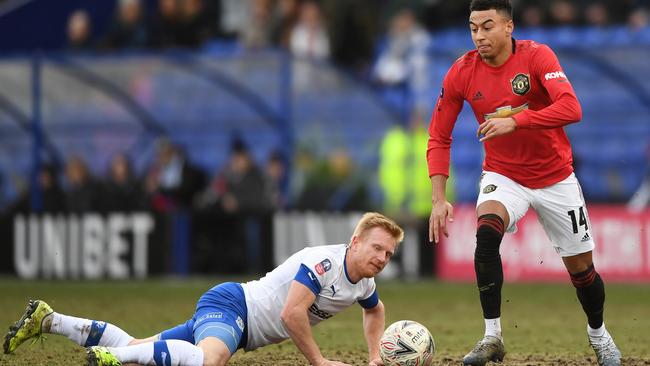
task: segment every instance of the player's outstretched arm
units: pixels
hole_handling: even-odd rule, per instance
[[[299,282],[294,280],[290,286],[285,304],[281,314],[281,319],[284,324],[294,343],[312,365],[317,366],[350,366],[344,363],[328,360],[322,356],[320,350],[313,337],[308,315],[308,309],[312,305],[316,298],[313,292],[306,286]]]
[[[369,366],[383,366],[383,362],[380,357],[379,344],[385,325],[385,309],[383,304],[380,300],[377,305],[370,309],[363,309],[363,320],[364,334],[367,342],[369,354]]]
[[[445,191],[447,177],[443,175],[438,174],[431,176],[432,188],[432,210],[429,222],[429,241],[431,242],[438,243],[440,239],[440,233],[444,234],[446,238],[448,236],[447,221],[453,222],[453,206],[446,200]]]

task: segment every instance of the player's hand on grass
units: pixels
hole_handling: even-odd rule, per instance
[[[453,223],[453,207],[447,200],[441,200],[433,203],[432,211],[430,216],[429,225],[429,241],[437,244],[440,239],[440,231],[446,237],[448,237],[447,220]]]
[[[351,365],[341,362],[337,361],[333,361],[326,359],[322,359],[321,361],[314,365],[315,366],[351,366]]]
[[[516,129],[516,121],[511,116],[506,118],[492,118],[488,119],[480,125],[477,131],[477,137],[480,137],[479,141],[483,142],[498,136],[505,135],[514,132]]]

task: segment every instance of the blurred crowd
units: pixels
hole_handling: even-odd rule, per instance
[[[319,159],[306,150],[298,152],[295,166],[290,177],[286,158],[278,151],[271,152],[263,164],[258,164],[244,141],[234,137],[231,143],[228,161],[215,172],[209,172],[194,164],[180,146],[166,139],[158,142],[154,159],[139,176],[134,168],[129,155],[119,152],[111,158],[105,174],[93,174],[83,156],[75,155],[69,156],[62,168],[45,162],[34,181],[40,192],[40,211],[45,213],[126,212],[149,210],[160,213],[167,213],[188,210],[221,214],[263,214],[290,207],[305,210],[335,210],[339,211],[366,210],[370,208],[369,189],[354,166],[353,160],[345,150],[335,150],[325,159]],[[34,202],[31,185],[23,180],[17,200],[4,207],[3,213],[10,215],[20,212],[31,212]],[[286,189],[290,179],[294,188],[291,193]]]
[[[120,50],[186,48],[195,49],[231,47],[249,51],[271,48],[287,50],[300,59],[333,62],[376,86],[389,106],[413,106],[409,111],[403,111],[402,119],[408,121],[415,119],[424,120],[429,106],[429,50],[435,39],[435,31],[448,27],[466,27],[470,0],[454,1],[430,0],[188,0],[117,0],[112,20],[101,32],[93,31],[92,17],[82,8],[70,14],[67,30],[69,48],[75,50],[90,50],[111,51]],[[650,0],[513,0],[516,27],[579,26],[606,27],[612,25],[624,25],[634,29],[646,28],[650,21]]]
[[[118,0],[111,24],[99,33],[93,30],[92,17],[82,8],[69,15],[67,30],[69,48],[75,49],[96,49],[107,50],[141,48],[198,48],[212,41],[233,41],[247,49],[278,47],[287,49],[297,56],[318,59],[330,59],[340,64],[361,67],[369,65],[375,55],[377,42],[396,30],[398,19],[405,9],[411,11],[415,22],[423,31],[433,31],[446,27],[465,26],[469,0],[457,1],[425,0],[357,0],[353,1],[335,0]],[[516,24],[523,27],[579,25],[604,26],[625,24],[633,28],[648,26],[650,5],[648,0],[599,0],[595,1],[545,0],[513,0]]]

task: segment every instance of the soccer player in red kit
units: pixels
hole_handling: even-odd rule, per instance
[[[505,354],[500,322],[501,293],[503,274],[499,248],[504,232],[515,232],[517,222],[532,205],[554,247],[564,262],[588,320],[588,337],[601,365],[620,365],[621,355],[602,321],[605,295],[603,281],[594,268],[592,253],[594,246],[583,196],[573,171],[571,148],[563,127],[581,120],[581,108],[573,89],[554,53],[548,46],[530,41],[513,39],[512,7],[508,0],[472,0],[470,7],[469,27],[476,48],[456,60],[447,73],[430,125],[427,159],[433,190],[432,195],[433,205],[430,221],[430,241],[438,242],[441,234],[448,235],[447,222],[453,220],[453,207],[445,199],[445,186],[448,175],[452,129],[465,100],[470,104],[479,123],[477,134],[486,149],[477,207],[477,242],[474,258],[476,276],[486,328],[484,337],[463,359],[464,365],[483,365],[489,361],[501,361]]]

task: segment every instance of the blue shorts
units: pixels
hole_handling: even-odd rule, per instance
[[[237,349],[246,347],[247,335],[247,308],[243,288],[239,283],[228,282],[216,286],[204,293],[198,301],[195,314],[190,320],[173,328],[161,332],[160,340],[173,339],[179,339],[195,344],[208,337],[216,337],[225,343],[233,355]]]

